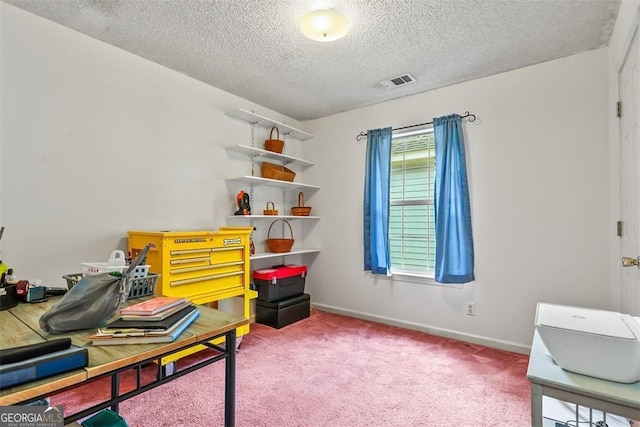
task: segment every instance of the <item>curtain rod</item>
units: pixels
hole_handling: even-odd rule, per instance
[[[412,125],[391,129],[393,130],[393,131],[405,129],[432,124],[434,123],[432,122],[428,122],[424,123]],[[476,120],[476,116],[468,111],[465,111],[464,115],[461,116],[461,119],[468,118],[470,122],[474,122]],[[367,133],[363,131],[361,131],[359,135],[356,136],[356,141],[360,141],[362,137],[366,137]]]

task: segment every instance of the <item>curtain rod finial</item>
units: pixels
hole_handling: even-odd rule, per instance
[[[469,111],[465,111],[464,117],[463,115],[462,118],[468,118],[469,122],[473,122],[477,119],[476,118],[475,114],[471,114]]]

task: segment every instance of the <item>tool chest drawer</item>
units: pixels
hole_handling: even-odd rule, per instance
[[[148,244],[150,245],[146,263],[151,266],[149,270],[160,274],[156,293],[168,296],[186,297],[192,299],[212,301],[227,297],[229,293],[238,295],[243,294],[248,287],[249,261],[248,243],[251,227],[223,227],[218,231],[129,231],[129,251],[133,257]]]

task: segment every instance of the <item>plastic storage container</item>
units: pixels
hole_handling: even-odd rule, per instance
[[[155,289],[157,280],[160,275],[154,274],[149,274],[145,276],[137,278],[130,279],[131,287],[128,298],[129,299],[137,298],[146,296],[150,296],[155,294]]]
[[[278,329],[296,322],[310,316],[310,297],[308,293],[272,302],[264,301],[260,299],[256,300],[256,322],[270,326]]]
[[[156,274],[147,274],[145,269],[144,275],[135,272],[136,268],[130,275],[131,288],[129,294],[128,299],[130,299],[154,295],[157,281],[160,275]],[[82,278],[82,273],[76,273],[74,274],[64,275],[63,277],[67,282],[67,288],[70,289],[78,283]],[[148,266],[146,266],[148,270]]]
[[[269,269],[254,270],[253,275],[254,286],[258,291],[258,299],[269,302],[279,300],[304,293],[305,284],[305,280],[307,273],[307,267],[303,265],[286,265],[282,266],[275,266]]]
[[[128,268],[126,264],[126,259],[123,251],[117,250],[113,250],[110,255],[107,262],[90,262],[82,263],[83,267],[83,275],[88,276],[108,272],[124,272]]]

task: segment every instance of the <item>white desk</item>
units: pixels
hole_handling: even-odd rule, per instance
[[[640,382],[626,384],[608,381],[565,371],[553,361],[537,332],[535,332],[532,345],[527,377],[531,384],[531,407],[532,427],[542,427],[543,423],[542,406],[542,395],[547,396],[586,407],[635,420],[640,420]]]

